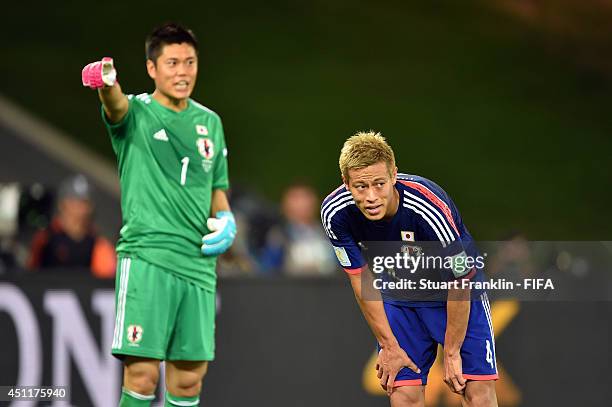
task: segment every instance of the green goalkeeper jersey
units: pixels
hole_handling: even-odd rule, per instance
[[[208,290],[214,290],[216,285],[216,257],[203,257],[200,249],[202,236],[210,232],[205,225],[210,214],[212,190],[228,188],[227,151],[220,117],[211,110],[190,99],[186,109],[176,112],[161,105],[150,94],[141,94],[136,96],[128,95],[129,109],[123,120],[115,124],[109,123],[102,108],[102,118],[111,137],[112,145],[117,157],[122,196],[121,201],[123,224],[117,246],[117,254],[138,257],[195,283]]]

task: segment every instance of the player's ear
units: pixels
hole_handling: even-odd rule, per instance
[[[348,181],[343,174],[342,179],[343,183],[346,187],[348,191],[349,187]]]
[[[148,75],[152,78],[150,79],[155,79],[156,75],[156,68],[155,64],[151,59],[147,59],[146,64]]]
[[[395,166],[392,174],[392,181],[393,185],[395,185],[397,180],[397,176],[398,168],[396,167]]]

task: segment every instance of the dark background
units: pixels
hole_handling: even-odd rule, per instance
[[[611,9],[607,2],[563,0],[555,1],[454,1],[450,0],[388,1],[275,1],[255,2],[236,0],[227,2],[194,2],[186,3],[109,1],[90,10],[78,2],[15,2],[10,4],[0,29],[3,38],[0,92],[61,128],[87,146],[113,161],[112,151],[101,122],[95,93],[80,86],[79,72],[86,63],[107,55],[114,56],[124,91],[134,93],[153,90],[144,65],[144,37],[156,24],[175,19],[193,28],[201,41],[199,82],[193,97],[220,113],[225,123],[233,184],[247,185],[274,201],[284,186],[296,178],[309,179],[323,196],[340,183],[337,159],[342,142],[356,130],[380,129],[395,149],[400,170],[425,176],[441,184],[454,199],[477,239],[497,239],[510,230],[523,230],[532,239],[607,239],[612,231],[612,217],[605,216],[612,193],[610,163],[612,116],[608,113],[611,85],[609,56],[612,49]]]
[[[523,231],[530,240],[612,240],[612,217],[608,215],[612,190],[610,94],[612,90],[612,4],[606,0],[394,0],[171,2],[112,1],[102,3],[23,1],[3,5],[0,58],[0,94],[70,135],[75,141],[112,163],[115,159],[101,121],[96,93],[81,86],[79,73],[85,64],[105,56],[114,56],[122,86],[127,93],[152,92],[152,83],[145,72],[144,37],[155,25],[175,19],[191,27],[200,39],[200,74],[193,97],[223,117],[230,154],[231,183],[247,187],[274,203],[285,186],[295,179],[311,180],[322,197],[341,183],[337,161],[342,142],[356,130],[379,129],[394,147],[400,171],[422,175],[440,184],[453,198],[476,240],[499,240],[512,231]],[[220,280],[222,308],[218,321],[218,358],[206,379],[204,395],[210,406],[254,405],[297,406],[389,405],[386,398],[367,395],[360,381],[374,342],[344,280],[281,280]],[[522,393],[522,406],[605,406],[610,401],[610,302],[525,303],[497,342],[498,360]],[[44,384],[51,382],[51,318],[41,308],[42,294],[49,289],[72,289],[79,297],[93,334],[99,337],[98,319],[89,308],[91,291],[98,287],[112,289],[112,282],[53,277],[12,282],[25,292],[36,310],[43,339]],[[74,170],[57,162],[52,170],[42,166],[41,153],[15,138],[3,123],[0,127],[0,181],[57,183]],[[14,382],[17,343],[9,318],[1,313],[0,324],[0,385]],[[115,196],[103,196],[99,201],[101,222],[111,231],[118,230],[119,206]],[[77,406],[89,405],[77,373],[72,384]]]

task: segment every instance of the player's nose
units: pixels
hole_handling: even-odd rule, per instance
[[[176,71],[177,75],[182,76],[186,75],[187,68],[186,63],[178,63],[177,65],[177,69]]]
[[[366,194],[366,199],[367,201],[372,203],[376,201],[377,200],[377,196],[375,192],[372,188],[368,188]]]

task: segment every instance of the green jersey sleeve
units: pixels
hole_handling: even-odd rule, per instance
[[[101,114],[103,122],[107,131],[111,137],[116,138],[123,138],[130,133],[130,129],[134,126],[134,112],[135,106],[134,102],[133,95],[127,95],[128,99],[128,111],[122,120],[116,123],[110,123],[107,116],[103,105],[101,105]]]
[[[218,119],[218,129],[217,133],[219,137],[218,144],[219,142],[219,152],[216,156],[213,168],[213,178],[212,189],[221,189],[225,190],[229,188],[228,163],[227,156],[228,152],[225,140],[224,132],[222,123],[220,119]]]

